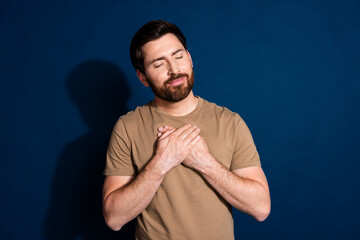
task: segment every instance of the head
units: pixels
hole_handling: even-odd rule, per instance
[[[145,86],[149,86],[157,97],[166,101],[175,102],[182,100],[191,92],[194,80],[191,57],[187,49],[186,41],[184,36],[181,32],[178,27],[171,23],[160,20],[158,21],[152,21],[144,25],[133,37],[130,48],[130,55],[132,63],[140,80]]]
[[[130,56],[132,64],[134,68],[144,74],[145,73],[144,66],[144,56],[142,51],[142,47],[147,43],[151,41],[156,40],[168,33],[172,34],[177,37],[180,42],[183,46],[186,51],[187,49],[186,39],[185,37],[177,26],[171,23],[161,20],[151,21],[142,26],[136,33],[133,37],[131,42],[130,49]]]

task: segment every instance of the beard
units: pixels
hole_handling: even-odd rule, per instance
[[[190,77],[189,75],[185,73],[181,73],[176,75],[171,76],[170,78],[163,83],[163,86],[155,86],[151,80],[147,78],[150,87],[155,95],[156,96],[161,99],[165,101],[172,102],[178,102],[184,99],[188,96],[192,89],[194,84],[194,72],[192,71]],[[186,82],[182,84],[175,86],[169,86],[168,84],[177,79],[182,78],[182,77],[186,77]]]

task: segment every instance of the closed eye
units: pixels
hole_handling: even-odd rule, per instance
[[[155,68],[158,68],[164,64],[161,63],[159,64],[154,65]]]

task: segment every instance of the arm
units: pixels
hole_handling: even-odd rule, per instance
[[[110,228],[116,231],[120,230],[123,225],[130,221],[143,211],[149,204],[164,177],[160,172],[154,169],[153,165],[157,163],[155,159],[149,163],[137,177],[131,176],[107,176],[105,179],[103,189],[103,212],[105,221]]]
[[[217,192],[230,204],[239,210],[252,216],[259,221],[264,221],[270,213],[270,197],[269,190],[266,178],[261,167],[251,167],[235,170],[232,172],[227,169],[210,154],[207,148],[205,141],[202,138],[191,151],[189,155],[183,163],[188,166],[198,171]]]
[[[158,139],[155,155],[146,166],[136,177],[128,176],[108,176],[105,180],[103,190],[103,211],[106,223],[112,230],[120,230],[122,226],[137,216],[148,206],[166,174],[170,170],[181,163],[188,154],[190,150],[200,138],[198,137],[199,131],[195,126],[186,125],[178,129],[169,131]]]
[[[226,201],[237,209],[250,215],[259,221],[264,221],[270,213],[270,196],[267,181],[262,169],[258,166],[234,170],[233,172],[227,170],[224,166],[214,159],[215,160],[210,160],[209,165],[205,168],[199,169],[201,168],[196,169],[209,183]],[[213,158],[211,155],[209,159]]]
[[[237,169],[232,172],[227,169],[210,154],[204,139],[200,138],[196,145],[191,150],[187,158],[182,163],[198,171],[217,192],[230,204],[239,210],[252,216],[259,221],[264,221],[270,213],[270,197],[268,185],[265,175],[260,166]]]

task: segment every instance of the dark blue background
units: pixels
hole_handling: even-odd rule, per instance
[[[132,230],[131,224],[117,234],[107,229],[101,217],[101,199],[102,171],[107,143],[112,126],[118,116],[152,99],[152,93],[138,81],[129,59],[128,49],[132,34],[148,20],[163,19],[176,23],[187,37],[189,49],[194,62],[195,80],[194,93],[237,112],[244,118],[253,134],[270,185],[272,200],[272,213],[265,222],[259,223],[238,211],[234,211],[236,239],[360,239],[359,139],[360,97],[360,1],[349,1],[173,1],[42,1],[14,1],[0,2],[0,55],[1,148],[0,201],[0,239],[125,239]]]

